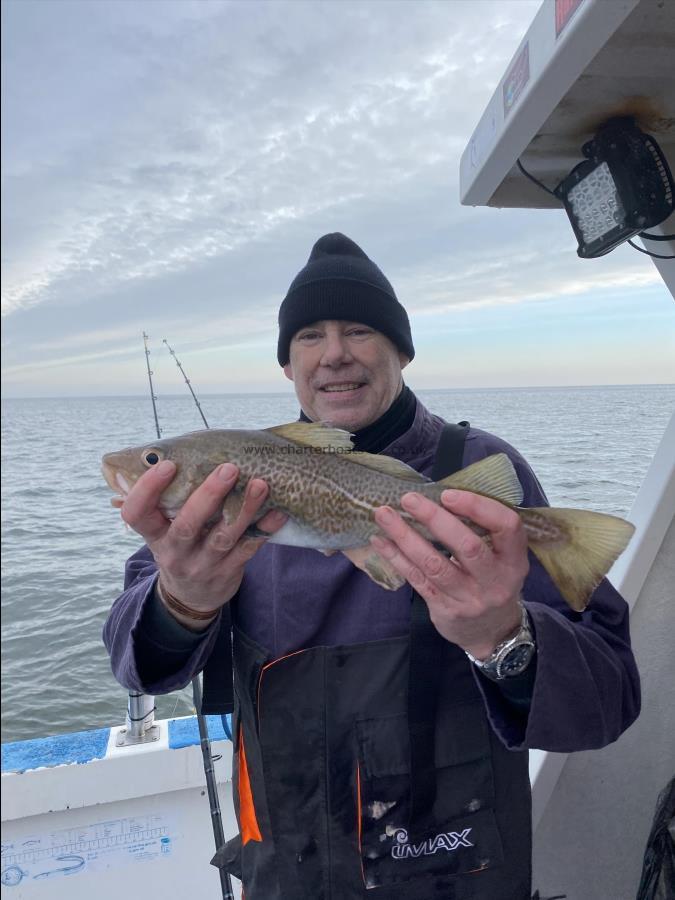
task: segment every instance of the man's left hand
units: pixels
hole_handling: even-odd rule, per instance
[[[407,493],[402,497],[401,507],[428,530],[437,542],[452,552],[451,560],[439,552],[395,511],[389,507],[380,507],[375,512],[375,520],[389,540],[374,536],[371,542],[375,550],[395,568],[427,602],[432,622],[443,637],[461,647],[478,659],[486,659],[498,644],[516,632],[521,621],[520,596],[529,567],[525,529],[517,512],[497,501],[471,492],[448,490],[442,493],[441,506],[417,493]],[[469,520],[482,528],[488,534],[479,537],[462,519]]]

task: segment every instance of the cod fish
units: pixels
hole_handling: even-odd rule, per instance
[[[285,525],[267,540],[271,543],[317,549],[328,555],[339,550],[383,588],[394,590],[405,584],[401,576],[369,544],[370,537],[381,532],[373,518],[376,507],[387,505],[397,509],[409,524],[430,541],[433,537],[399,506],[402,495],[413,490],[439,503],[442,491],[451,487],[487,496],[515,509],[523,522],[530,547],[554,581],[569,606],[582,612],[598,584],[628,543],[635,526],[618,517],[583,510],[554,508],[521,508],[523,490],[509,457],[502,453],[489,456],[435,483],[405,464],[390,457],[353,451],[350,433],[319,423],[296,422],[263,430],[203,430],[104,455],[101,469],[110,488],[125,497],[144,472],[166,458],[177,465],[176,476],[161,496],[159,506],[166,517],[172,520],[190,495],[218,465],[229,461],[239,468],[241,476],[217,515],[232,523],[241,508],[245,486],[252,477],[263,478],[269,485],[268,497],[258,516],[277,509],[289,517]],[[477,534],[486,535],[477,524],[464,520]]]

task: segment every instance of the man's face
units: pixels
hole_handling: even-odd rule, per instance
[[[402,387],[401,370],[409,361],[386,336],[370,327],[358,323],[334,320],[322,320],[299,330],[290,341],[290,362],[284,368],[285,375],[294,382],[297,397],[305,414],[313,421],[326,422],[354,433],[377,420],[390,406]]]

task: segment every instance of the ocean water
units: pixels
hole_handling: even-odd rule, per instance
[[[112,602],[121,589],[124,561],[140,546],[140,538],[126,528],[110,503],[111,494],[99,472],[102,453],[151,440],[155,435],[151,403],[148,397],[16,399],[2,401],[2,716],[3,742],[119,724],[125,719],[126,693],[113,679],[100,631]],[[508,440],[526,456],[541,481],[552,505],[576,506],[626,516],[675,407],[675,385],[564,388],[418,391],[420,398],[433,411],[452,421],[467,420]],[[203,396],[200,401],[210,426],[263,428],[296,419],[298,406],[292,394]],[[159,397],[158,406],[163,437],[204,427],[191,396]],[[193,713],[191,690],[157,698],[158,717]]]

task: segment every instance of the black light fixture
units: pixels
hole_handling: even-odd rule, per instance
[[[595,258],[605,254],[637,234],[664,221],[674,210],[674,183],[667,161],[655,139],[641,130],[633,118],[623,117],[609,120],[599,128],[594,138],[581,148],[586,159],[574,168],[553,192],[563,203],[578,241],[577,254],[583,258]]]

